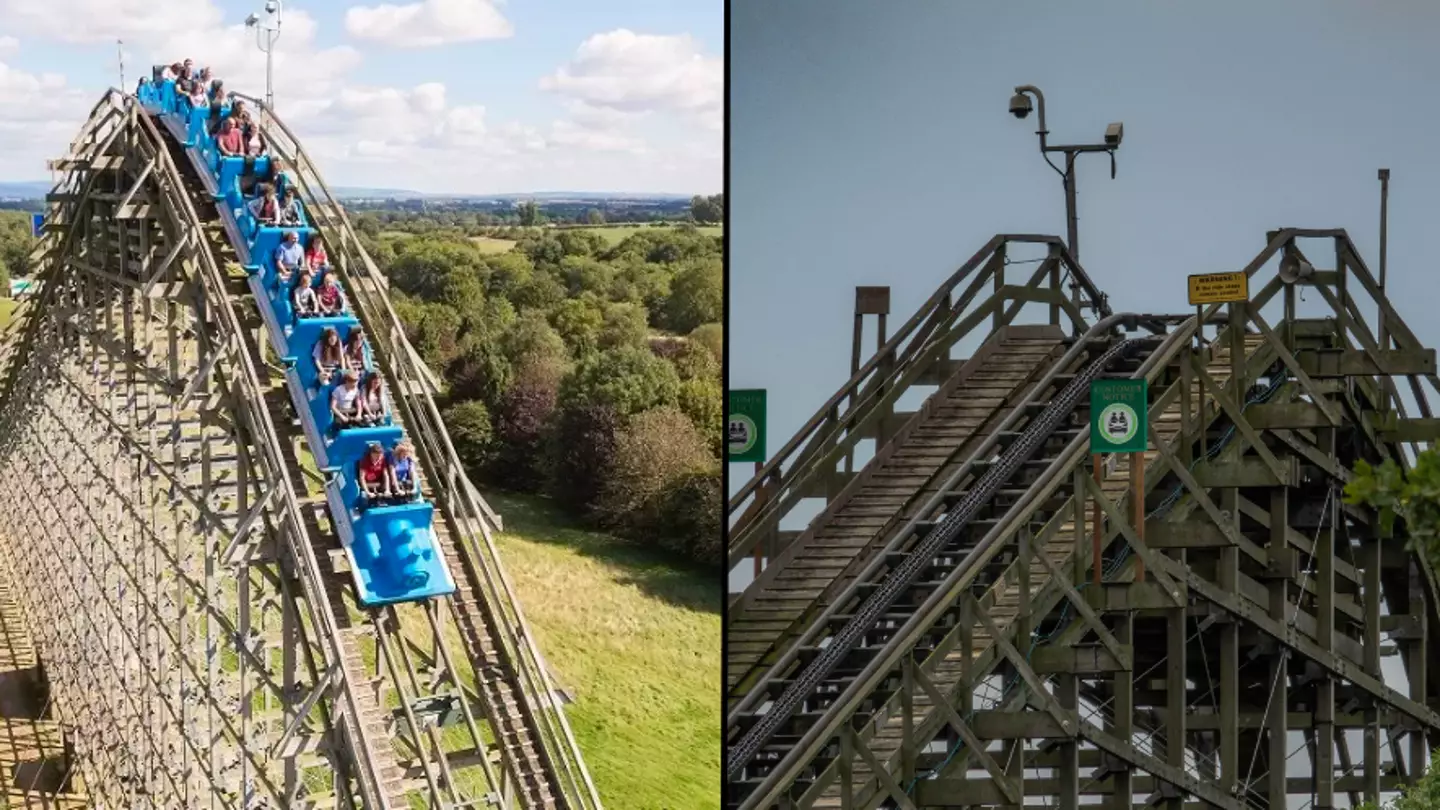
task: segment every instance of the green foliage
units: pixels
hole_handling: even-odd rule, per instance
[[[493,432],[490,413],[483,403],[476,401],[465,401],[448,407],[441,413],[457,454],[468,469],[475,470],[483,468],[490,460],[493,450]]]
[[[559,409],[553,428],[546,439],[548,484],[549,493],[571,513],[588,516],[613,466],[616,438],[621,426],[620,416],[608,405],[576,401]]]
[[[1357,462],[1355,478],[1346,486],[1345,495],[1347,503],[1367,505],[1378,510],[1381,523],[1381,531],[1389,535],[1397,518],[1404,520],[1408,538],[1407,547],[1424,554],[1440,565],[1440,450],[1431,449],[1418,454],[1415,465],[1406,473],[1392,460],[1388,459],[1377,468],[1364,461]]]
[[[673,366],[644,348],[622,347],[587,356],[563,382],[560,391],[560,402],[566,406],[582,402],[610,407],[623,419],[654,408],[677,405],[681,381]]]
[[[693,264],[680,271],[673,279],[669,296],[665,305],[666,322],[670,329],[680,333],[689,333],[703,324],[719,321],[723,314],[723,266],[718,257]]]
[[[603,323],[599,337],[599,345],[603,350],[628,346],[637,347],[644,346],[649,332],[646,309],[636,304],[623,302],[606,305],[603,314]]]
[[[626,536],[648,539],[672,550],[688,554],[692,539],[682,540],[664,524],[671,491],[690,476],[707,472],[715,463],[711,450],[685,414],[676,409],[667,407],[654,409],[638,415],[616,435],[614,454],[610,472],[601,489],[595,511],[602,524],[616,529]]]
[[[505,330],[500,338],[500,350],[513,367],[518,368],[531,363],[547,366],[558,366],[564,363],[567,356],[567,347],[561,335],[538,313],[528,312],[518,316]]]
[[[1435,766],[1440,760],[1440,748],[1431,753],[1430,766],[1426,772],[1415,784],[1401,786],[1399,795],[1384,806],[1384,810],[1440,810],[1440,769]],[[1382,810],[1380,806],[1372,802],[1366,801],[1357,807],[1357,810]]]
[[[508,490],[526,492],[538,492],[544,484],[544,441],[546,425],[551,421],[557,399],[560,371],[556,366],[541,362],[532,362],[521,367],[513,383],[502,396],[494,415],[494,452],[485,475],[486,479]]]
[[[599,349],[600,335],[605,325],[605,321],[599,298],[592,293],[587,293],[578,297],[561,300],[550,312],[550,323],[561,336],[577,358],[590,354]]]
[[[7,292],[9,276],[23,277],[32,273],[29,256],[38,241],[33,236],[30,212],[0,211],[0,268],[4,268],[7,275],[5,279]]]
[[[723,508],[722,477],[719,465],[704,470],[691,472],[676,479],[666,493],[660,509],[658,525],[661,544],[684,554],[697,562],[717,568],[721,567],[724,531],[720,521]]]
[[[365,245],[391,280],[395,305],[418,352],[445,381],[446,422],[467,469],[491,486],[520,492],[546,492],[573,516],[617,522],[633,538],[716,565],[724,529],[719,523],[722,390],[721,382],[723,277],[720,240],[689,225],[608,228],[486,227],[483,212],[397,213],[389,210],[364,213],[357,218]],[[617,473],[617,443],[624,438],[629,466]]]
[[[723,194],[707,196],[698,195],[692,198],[691,205],[691,216],[696,222],[709,224],[723,221],[725,212]]]
[[[689,339],[706,347],[711,353],[718,363],[723,361],[724,343],[724,329],[720,323],[708,323],[700,326],[690,333]]]

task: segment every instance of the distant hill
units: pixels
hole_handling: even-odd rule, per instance
[[[51,182],[41,181],[32,181],[28,182],[0,182],[0,200],[20,200],[43,199],[53,186]]]

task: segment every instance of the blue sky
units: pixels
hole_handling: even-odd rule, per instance
[[[770,390],[770,449],[773,453],[848,377],[855,284],[892,285],[892,330],[996,232],[1065,234],[1061,181],[1038,155],[1034,117],[1020,123],[1006,113],[1013,86],[1029,83],[1045,90],[1052,143],[1095,142],[1111,120],[1126,123],[1115,181],[1103,155],[1082,161],[1078,172],[1082,259],[1118,310],[1185,311],[1184,275],[1238,270],[1263,247],[1266,229],[1285,226],[1348,228],[1373,270],[1378,264],[1378,167],[1391,168],[1390,264],[1392,301],[1429,346],[1440,346],[1440,274],[1427,239],[1440,214],[1440,164],[1435,153],[1440,109],[1433,82],[1440,73],[1440,4],[1406,0],[1376,4],[1316,1],[1156,3],[1146,1],[881,4],[843,0],[735,4],[731,30],[730,385]]]
[[[713,0],[635,0],[628,2],[437,0],[396,4],[297,1],[286,4],[276,59],[276,96],[279,113],[301,135],[332,183],[452,191],[628,190],[691,193],[719,191],[722,183],[723,6]],[[18,180],[42,178],[44,160],[62,150],[103,88],[118,83],[115,39],[125,40],[128,83],[154,60],[193,57],[216,66],[237,88],[263,94],[264,58],[240,24],[263,3],[191,0],[183,4],[156,4],[146,0],[0,0],[0,122],[0,166],[0,178]]]

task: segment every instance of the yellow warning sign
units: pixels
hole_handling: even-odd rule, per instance
[[[1248,275],[1243,272],[1192,275],[1188,276],[1188,286],[1189,304],[1194,305],[1239,302],[1248,301]]]

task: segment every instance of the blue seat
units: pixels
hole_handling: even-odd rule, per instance
[[[259,272],[269,281],[273,280],[274,272],[274,258],[276,250],[280,245],[283,235],[288,231],[296,231],[299,236],[299,244],[303,247],[308,246],[311,237],[315,232],[312,228],[300,227],[256,226],[248,199],[243,207],[245,220],[253,230],[245,236],[249,239],[250,263],[246,270],[253,272]]]
[[[355,467],[367,451],[370,442],[379,442],[388,455],[403,438],[403,431],[394,425],[362,428],[351,428],[340,432],[327,446],[327,455],[330,466],[345,473],[340,493],[345,503],[354,504],[359,500],[359,491],[355,476]]]
[[[196,109],[192,108],[187,119],[188,123],[186,131],[187,135],[186,147],[201,147],[205,141],[209,139],[207,126],[209,118],[209,107]]]
[[[311,359],[314,348],[325,328],[333,326],[339,334],[342,341],[350,328],[359,325],[358,320],[350,316],[307,318],[295,322],[288,336],[283,361],[294,365],[300,376],[301,383],[307,388],[314,388],[317,372]]]
[[[239,180],[243,173],[246,161],[245,157],[225,156],[218,159],[217,199],[225,199],[231,202],[232,206],[243,199],[240,191]],[[268,173],[270,160],[268,156],[254,158],[254,173],[263,175]]]
[[[176,93],[174,79],[167,79],[162,81],[159,96],[159,103],[164,113],[172,113],[175,109],[175,101]]]

